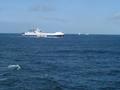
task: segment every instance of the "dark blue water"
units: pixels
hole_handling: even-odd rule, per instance
[[[0,34],[0,90],[120,90],[120,36],[104,35],[67,35],[66,34],[64,38],[40,38],[26,37],[16,34]],[[10,67],[12,68],[7,67],[10,65],[18,65],[21,67],[19,70],[15,67]]]

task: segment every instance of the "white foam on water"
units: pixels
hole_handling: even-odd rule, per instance
[[[20,65],[16,64],[18,65],[8,65],[8,68],[11,69],[15,69],[20,70],[21,69]]]

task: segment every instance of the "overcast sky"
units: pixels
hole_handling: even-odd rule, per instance
[[[38,27],[42,29],[46,32],[50,32],[61,31],[67,33],[82,33],[101,34],[120,34],[120,0],[0,0],[0,33],[19,33],[27,31],[33,27],[34,26]]]

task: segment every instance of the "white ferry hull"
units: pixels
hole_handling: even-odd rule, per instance
[[[31,36],[42,37],[63,37],[64,35],[64,33],[60,32],[50,33],[46,33],[38,31],[38,28],[36,31],[28,32],[23,33],[23,35],[27,36]]]

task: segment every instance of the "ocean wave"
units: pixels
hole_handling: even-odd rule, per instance
[[[75,50],[69,49],[67,50],[57,50],[53,52],[58,53],[84,53],[82,54],[86,53],[90,53],[101,54],[120,54],[120,52],[118,51],[104,50],[91,50],[93,49],[89,50]]]
[[[19,70],[21,69],[20,65],[16,64],[18,65],[8,65],[9,70],[10,69],[14,69]]]
[[[24,88],[26,88],[26,87],[30,89],[28,90],[64,90],[62,85],[56,80],[52,79],[54,78],[46,77],[32,76],[33,77],[28,77],[23,80],[22,84],[24,84]],[[27,85],[32,85],[28,87]]]

